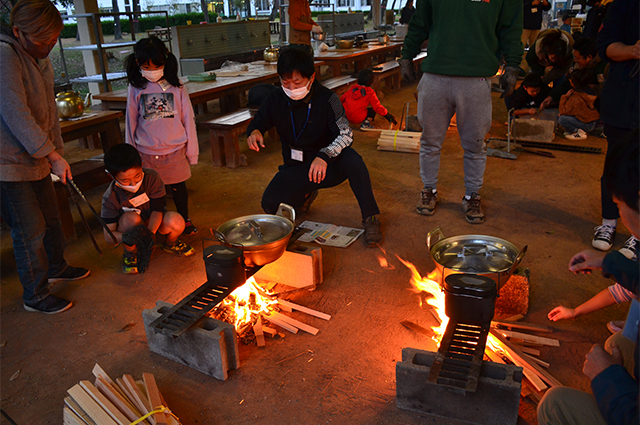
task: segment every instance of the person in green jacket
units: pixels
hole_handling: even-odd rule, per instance
[[[420,171],[423,187],[416,211],[424,215],[434,215],[437,199],[437,186],[441,147],[452,116],[457,113],[457,126],[464,152],[465,194],[462,200],[462,207],[468,223],[482,223],[485,218],[479,193],[482,185],[486,162],[486,147],[484,140],[491,126],[492,103],[490,77],[496,75],[503,55],[507,65],[500,81],[506,96],[513,92],[523,53],[521,38],[523,27],[523,0],[486,0],[476,1],[420,0],[405,37],[402,57],[399,61],[403,78],[410,83],[414,81],[412,58],[420,53],[422,43],[428,39],[428,54],[420,66],[424,73],[418,85],[418,118],[423,130],[421,138],[420,159]]]

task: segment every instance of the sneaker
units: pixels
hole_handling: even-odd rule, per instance
[[[565,138],[571,140],[583,140],[587,138],[587,134],[581,129],[579,129],[574,133],[565,132],[564,135]]]
[[[24,303],[23,305],[25,310],[31,312],[40,312],[46,314],[56,314],[67,310],[72,307],[72,302],[55,296],[51,294],[41,300],[35,303],[31,304]]]
[[[197,233],[199,231],[198,230],[192,223],[190,219],[186,219],[188,220],[185,220],[185,228],[183,232],[184,235],[192,235]]]
[[[189,256],[195,254],[195,249],[179,239],[172,245],[167,245],[166,240],[162,247],[164,251],[176,254],[180,256]]]
[[[624,244],[622,248],[619,249],[619,252],[623,254],[626,257],[631,260],[637,260],[637,254],[638,240],[632,235]]]
[[[466,221],[473,224],[479,224],[484,222],[485,215],[481,207],[481,196],[476,193],[472,193],[470,199],[467,199],[465,195],[462,200],[462,208],[465,215]]]
[[[373,125],[371,123],[368,119],[366,119],[361,123],[360,130],[374,129]]]
[[[436,191],[434,191],[431,187],[427,187],[421,191],[421,196],[416,208],[418,213],[424,215],[433,215],[435,211],[438,196]]]
[[[311,205],[314,201],[318,195],[319,190],[315,190],[310,193],[306,195],[305,200],[301,208],[300,207],[300,211],[303,215],[309,211]]]
[[[128,251],[125,251],[123,257],[123,264],[122,269],[123,273],[128,274],[136,274],[139,272],[138,267],[137,255]]]
[[[85,278],[90,275],[90,270],[84,268],[69,266],[63,271],[63,273],[56,277],[48,277],[48,283],[55,283],[65,281],[73,281]]]
[[[615,333],[623,330],[625,323],[624,319],[620,321],[611,321],[607,323],[607,329],[613,334]]]
[[[616,232],[616,227],[607,225],[596,226],[594,235],[592,241],[592,246],[597,249],[603,251],[609,250],[612,246],[613,242]]]
[[[378,216],[374,215],[367,218],[363,221],[364,231],[364,240],[366,244],[370,247],[375,247],[379,245],[383,240],[383,236],[381,230],[381,224],[379,220]]]

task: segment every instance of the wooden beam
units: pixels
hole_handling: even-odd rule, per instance
[[[539,344],[543,345],[552,346],[560,346],[559,341],[556,339],[537,336],[520,332],[493,328],[498,332],[499,332],[506,337],[519,339],[527,343]]]
[[[91,419],[71,396],[66,396],[64,400],[65,405],[75,413],[81,420],[81,424],[95,425],[95,422]]]
[[[296,334],[298,332],[298,328],[295,327],[277,318],[272,314],[270,315],[265,315],[261,317],[263,317],[270,322],[285,329],[292,333]]]
[[[157,407],[164,406],[154,375],[150,373],[143,373],[143,379],[144,385],[146,389],[148,400],[152,410],[155,410]],[[156,425],[168,425],[167,415],[163,412],[161,413],[155,413],[153,416],[156,421]]]
[[[325,320],[330,320],[331,316],[327,314],[296,304],[289,301],[278,299],[278,304],[292,308],[294,310],[302,312]]]
[[[77,384],[67,391],[71,396],[91,419],[98,425],[118,425],[102,408],[79,384]]]
[[[132,422],[143,416],[129,400],[129,399],[122,396],[120,390],[115,388],[100,376],[96,378],[95,386],[125,415],[130,422]],[[143,424],[147,423],[145,420]]]
[[[86,423],[68,407],[64,405],[63,410],[63,424],[66,425],[85,425]]]
[[[552,327],[534,324],[522,322],[498,321],[492,321],[491,324],[492,327],[502,327],[528,330],[547,333],[551,333],[555,330]]]
[[[264,347],[265,345],[265,340],[260,317],[256,322],[253,327],[254,333],[256,337],[256,342],[259,347]]]
[[[536,362],[536,363],[545,368],[549,368],[550,366],[550,364],[538,358],[528,355],[525,352],[524,356],[525,359]]]
[[[131,400],[139,411],[144,415],[148,414],[150,411],[146,397],[141,394],[139,388],[134,380],[131,375],[124,374],[122,378],[123,384],[127,390]],[[155,425],[155,419],[150,417],[148,418],[152,425]]]
[[[277,334],[277,330],[273,328],[266,326],[262,325],[262,330],[264,333],[269,335],[273,337],[274,336]]]
[[[517,344],[513,344],[524,353],[535,356],[540,356],[541,353],[540,350],[533,348]]]
[[[119,387],[101,367],[98,363],[96,363],[92,371],[93,375],[97,378],[100,377],[109,384],[124,397],[125,395]]]
[[[287,316],[277,312],[273,312],[272,315],[278,319],[283,321],[295,327],[313,335],[316,335],[320,330],[309,325]]]
[[[80,386],[93,398],[96,403],[98,403],[107,414],[120,425],[129,425],[131,421],[112,403],[108,400],[106,396],[101,393],[89,380],[80,381]]]

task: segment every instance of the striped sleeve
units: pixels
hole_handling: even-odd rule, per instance
[[[334,92],[329,99],[329,103],[334,113],[335,119],[335,124],[338,130],[338,134],[331,144],[321,149],[320,152],[321,156],[327,156],[329,159],[337,157],[342,151],[344,149],[352,145],[353,141],[353,132],[346,117],[343,106],[337,95]]]
[[[616,283],[616,284],[609,286],[608,289],[616,303],[628,302],[636,298],[631,291],[629,291],[620,285],[621,284]]]

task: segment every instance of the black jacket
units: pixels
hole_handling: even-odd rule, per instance
[[[316,81],[314,81],[309,95],[302,100],[297,101],[291,100],[281,88],[273,92],[264,100],[256,115],[247,128],[247,137],[254,130],[259,130],[263,135],[270,129],[275,126],[282,144],[282,154],[285,165],[296,165],[301,163],[291,158],[291,147],[304,151],[304,163],[312,162],[314,158],[319,157],[328,163],[353,143],[353,133],[345,114],[344,109],[337,95]],[[292,124],[292,120],[295,125],[295,134]]]
[[[523,0],[523,29],[532,30],[541,30],[543,11],[549,11],[551,8],[551,4],[550,2],[545,6],[542,0],[535,6],[532,5],[533,0]]]

